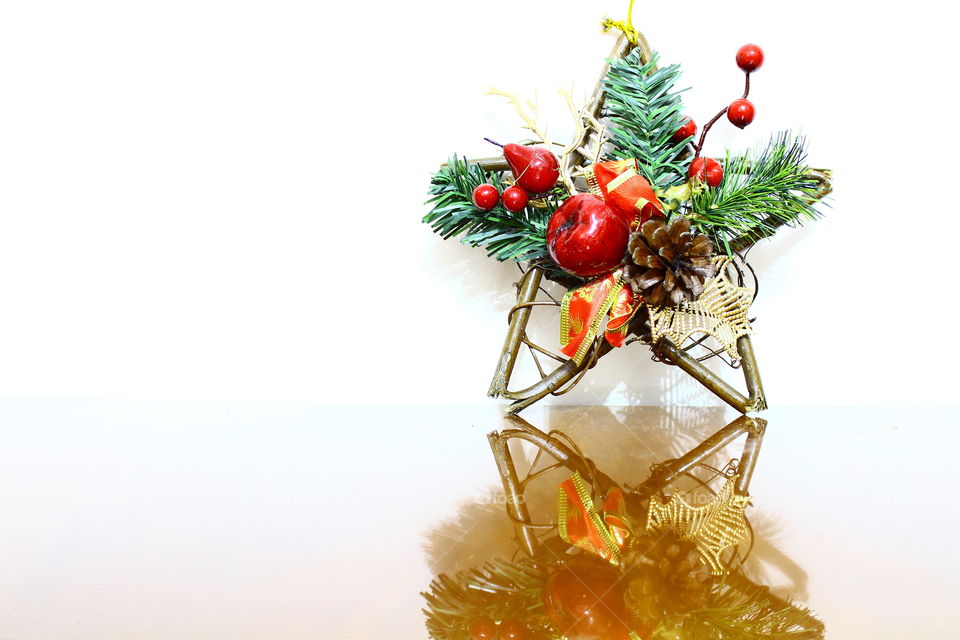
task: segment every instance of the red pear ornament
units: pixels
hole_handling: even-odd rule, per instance
[[[531,194],[540,194],[551,190],[556,184],[559,177],[559,161],[555,154],[543,147],[526,146],[513,143],[502,145],[486,138],[487,141],[502,147],[504,157],[511,169],[517,184]]]
[[[630,229],[626,222],[599,197],[591,194],[578,194],[567,199],[553,214],[547,228],[547,248],[553,260],[564,270],[581,277],[604,275],[616,268],[623,260],[630,234]]]

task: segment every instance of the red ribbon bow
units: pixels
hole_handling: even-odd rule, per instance
[[[558,509],[558,531],[563,540],[598,556],[614,564],[618,564],[622,557],[621,551],[625,546],[631,530],[627,523],[626,509],[623,495],[620,489],[614,488],[609,491],[603,505],[603,516],[598,512],[587,488],[579,473],[576,473],[560,485]]]

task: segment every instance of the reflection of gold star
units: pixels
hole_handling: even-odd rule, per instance
[[[646,533],[652,533],[668,528],[673,529],[682,540],[693,541],[701,556],[717,576],[726,572],[719,555],[729,547],[738,545],[748,537],[748,529],[744,512],[749,502],[749,497],[737,494],[734,490],[736,475],[727,480],[722,489],[708,503],[701,506],[691,506],[679,493],[664,500],[654,495],[650,501]]]

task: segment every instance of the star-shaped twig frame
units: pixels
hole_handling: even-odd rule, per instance
[[[579,364],[533,342],[527,334],[527,328],[534,306],[559,307],[560,302],[542,288],[544,273],[538,266],[530,266],[517,284],[517,303],[508,311],[509,328],[488,393],[491,397],[502,397],[512,401],[507,410],[512,415],[549,395],[561,395],[575,386],[598,360],[613,348],[601,338],[597,338]],[[702,346],[708,335],[694,336],[687,334],[684,340],[665,332],[655,336],[651,344],[656,359],[679,367],[726,403],[744,414],[762,410],[767,406],[757,365],[749,335],[739,335],[734,344],[711,350],[705,355],[693,355],[693,348]],[[595,161],[598,147],[602,144],[604,133],[600,118],[603,106],[603,80],[609,69],[609,61],[604,67],[587,107],[579,113],[580,120],[576,138],[561,159],[561,175],[567,177],[581,174],[584,167]],[[742,368],[746,391],[736,389],[704,365],[705,360],[719,355],[725,350],[731,356],[730,366]],[[510,390],[509,385],[517,359],[526,346],[539,372],[539,379],[522,389]],[[642,34],[636,33],[635,43],[625,35],[619,38],[609,59],[619,59],[639,47],[641,61],[648,62],[653,54]],[[831,192],[831,171],[824,169],[810,169],[808,175],[818,186],[809,202],[820,201]],[[754,236],[741,236],[730,243],[731,250],[742,255],[759,239]],[[509,167],[503,158],[474,159],[487,171],[507,171]],[[636,336],[644,335],[641,313],[630,324],[630,333]],[[730,263],[728,276],[743,280],[744,271],[735,263]],[[541,358],[554,361],[554,366],[544,366]]]

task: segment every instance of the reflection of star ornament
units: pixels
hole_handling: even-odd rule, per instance
[[[651,497],[647,524],[645,533],[652,533],[665,529],[673,529],[682,540],[691,541],[695,544],[702,558],[711,568],[715,575],[721,575],[727,572],[720,558],[721,553],[729,547],[738,545],[747,538],[749,531],[744,512],[749,502],[749,496],[735,493],[737,475],[733,475],[708,503],[700,506],[692,506],[678,493],[664,500],[657,496]]]

